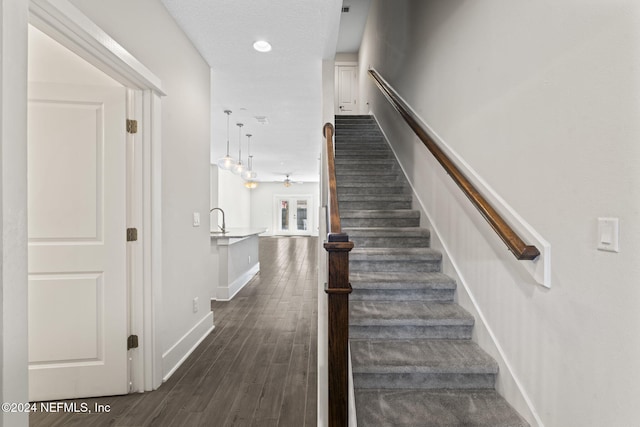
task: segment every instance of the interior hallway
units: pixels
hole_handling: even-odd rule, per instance
[[[216,327],[166,383],[157,390],[141,394],[78,400],[78,409],[83,401],[92,409],[95,403],[110,405],[110,413],[30,413],[30,426],[54,427],[59,426],[209,426],[316,426],[317,364],[317,237],[261,237],[260,242],[260,259],[261,271],[229,302],[212,302]]]

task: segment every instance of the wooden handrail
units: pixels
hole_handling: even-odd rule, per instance
[[[518,260],[532,260],[540,256],[540,251],[534,246],[526,244],[493,207],[480,193],[442,150],[419,123],[412,113],[410,113],[410,109],[393,88],[387,84],[375,70],[370,69],[369,74],[387,99],[400,114],[419,138],[478,210]]]
[[[328,122],[323,128],[323,134],[326,140],[327,163],[328,199],[327,203],[328,209],[327,239],[324,243],[324,247],[328,254],[328,273],[325,291],[328,295],[328,404],[329,408],[328,421],[329,427],[348,427],[348,341],[349,319],[349,295],[352,290],[349,281],[349,253],[353,247],[353,242],[349,241],[348,235],[341,230],[338,202],[333,143],[333,126]]]
[[[326,141],[328,172],[328,196],[329,218],[329,222],[327,230],[332,234],[341,234],[341,224],[339,212],[337,193],[337,183],[335,171],[335,159],[333,145],[334,126],[330,123],[326,123],[323,128],[323,136],[325,137]]]

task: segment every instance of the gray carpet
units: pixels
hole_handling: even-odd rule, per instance
[[[430,231],[420,227],[420,213],[412,208],[412,194],[408,183],[375,121],[369,116],[336,116],[336,170],[341,218],[344,230],[356,245],[350,255],[350,278],[353,290],[350,300],[350,339],[358,426],[476,426],[511,427],[528,425],[516,411],[494,390],[498,364],[472,341],[473,317],[454,302],[455,281],[441,272],[442,254],[430,248]]]

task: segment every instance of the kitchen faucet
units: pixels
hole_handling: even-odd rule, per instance
[[[221,229],[222,233],[224,233],[226,232],[225,227],[226,229],[225,220],[225,215],[224,211],[220,208],[212,208],[210,211],[210,213],[214,211],[215,210],[219,210],[222,214],[222,226],[217,226]]]

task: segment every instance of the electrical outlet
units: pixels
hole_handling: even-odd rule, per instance
[[[199,308],[198,302],[199,298],[197,297],[196,296],[193,300],[193,313],[197,313]]]
[[[194,212],[193,215],[193,227],[199,227],[200,225],[200,213],[198,212]]]

